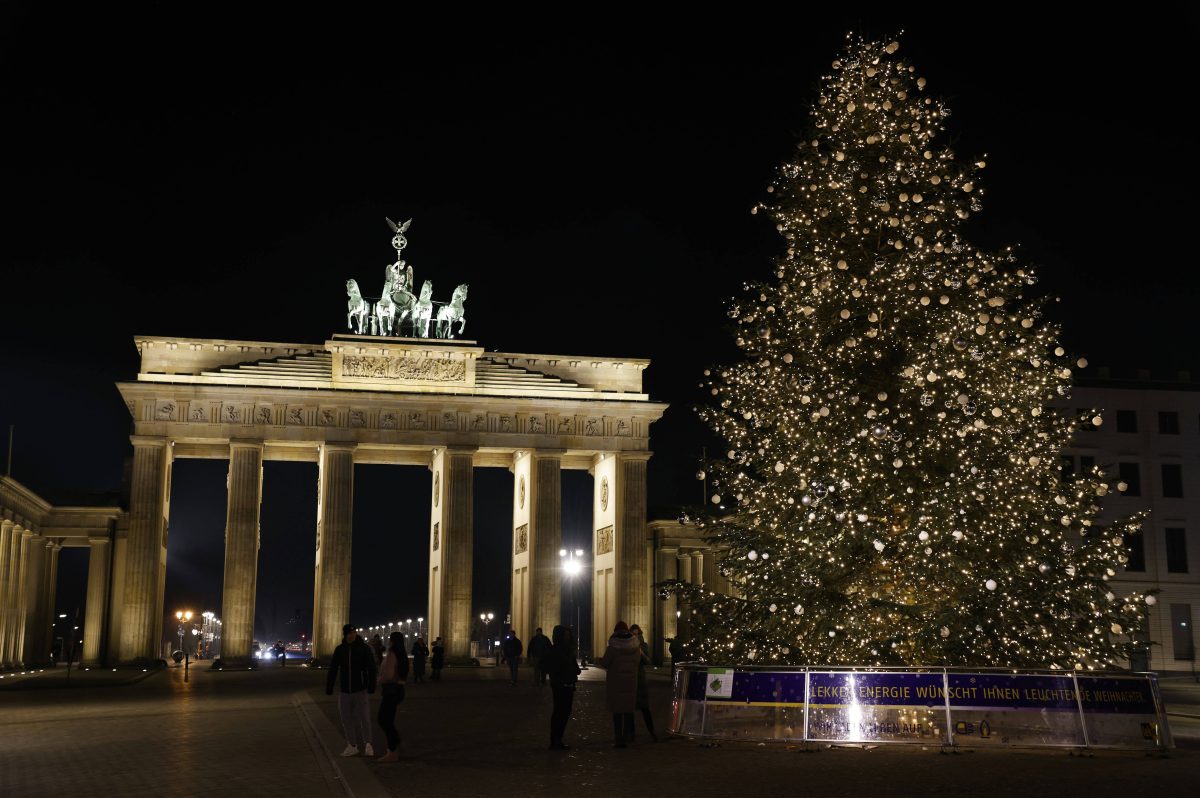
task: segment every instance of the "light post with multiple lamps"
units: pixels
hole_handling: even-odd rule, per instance
[[[577,595],[577,582],[583,571],[585,564],[583,560],[584,550],[580,549],[569,550],[561,548],[559,553],[562,572],[570,581],[571,599],[575,609],[576,623],[575,628],[576,660],[580,660],[581,610]]]
[[[483,629],[482,636],[486,645],[486,654],[491,657],[493,647],[492,640],[490,633],[490,629],[491,623],[495,616],[492,612],[480,613],[480,619]]]
[[[194,614],[191,610],[180,610],[175,613],[175,616],[179,622],[178,631],[180,646],[184,654],[185,672],[185,680],[187,675],[190,662],[188,649],[184,642],[185,628],[185,624],[189,624]]]

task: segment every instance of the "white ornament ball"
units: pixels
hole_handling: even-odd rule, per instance
[[[874,548],[878,551],[881,552],[885,549],[885,544],[879,540],[874,540],[873,543]]]
[[[803,615],[804,611],[803,606],[798,604],[794,608],[794,613],[797,615]]]
[[[718,505],[721,503],[721,494],[714,494],[711,499],[713,504]]]
[[[773,603],[771,604],[770,604],[768,608],[770,612],[774,613],[777,609],[777,605]]]
[[[752,561],[757,560],[758,558],[758,553],[754,550],[750,550],[747,554],[747,558]]]
[[[1117,623],[1113,623],[1110,628],[1113,634],[1122,634],[1123,630],[1122,626]]]
[[[697,480],[704,480],[706,477],[706,472],[703,470],[699,470],[696,474]]]
[[[950,635],[950,629],[944,625],[940,630],[940,636],[947,639]]]
[[[1038,571],[1043,574],[1047,573],[1050,569],[1049,565],[1045,563],[1041,563],[1038,567]]]
[[[918,535],[919,540],[923,542],[929,540],[929,532],[922,530]]]
[[[794,358],[791,353],[785,353],[782,358],[785,364],[789,364],[793,362]]]
[[[1148,606],[1152,606],[1156,604],[1158,599],[1153,595],[1149,595],[1145,597],[1145,602]]]
[[[775,463],[774,469],[777,473],[781,473],[785,470],[786,466],[783,462],[780,461]]]
[[[997,582],[992,579],[988,579],[985,583],[986,590],[993,591],[997,588]]]
[[[954,530],[952,535],[956,541],[962,540],[965,534],[960,530]]]
[[[895,468],[900,468],[903,466],[904,462],[901,458],[896,458],[892,463]]]

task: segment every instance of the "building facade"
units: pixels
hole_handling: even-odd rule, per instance
[[[1200,385],[1183,372],[1174,380],[1155,380],[1145,371],[1128,378],[1116,378],[1104,369],[1079,380],[1069,399],[1058,404],[1065,411],[1100,410],[1102,424],[1084,426],[1063,458],[1064,471],[1082,471],[1097,465],[1127,484],[1124,493],[1110,493],[1104,500],[1103,518],[1116,519],[1147,509],[1150,513],[1141,533],[1127,540],[1129,561],[1114,580],[1140,591],[1157,589],[1154,605],[1148,607],[1150,621],[1146,637],[1151,643],[1144,660],[1135,657],[1131,667],[1165,672],[1194,670],[1196,653],[1195,620],[1200,601]]]

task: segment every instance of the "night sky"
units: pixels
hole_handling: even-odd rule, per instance
[[[459,282],[470,282],[467,334],[489,350],[652,358],[645,388],[673,406],[652,432],[651,505],[657,516],[672,517],[701,492],[692,475],[706,434],[690,412],[702,368],[733,355],[721,308],[744,280],[766,276],[780,243],[764,217],[748,214],[803,127],[816,84],[850,28],[885,36],[903,28],[902,49],[955,112],[948,125],[962,155],[987,154],[985,211],[972,221],[971,239],[980,246],[1021,245],[1025,262],[1041,265],[1041,289],[1064,300],[1053,308],[1071,350],[1115,369],[1197,369],[1189,293],[1198,205],[1193,53],[1199,27],[1195,10],[1167,4],[1137,16],[1061,16],[1048,5],[1005,5],[996,14],[868,12],[858,3],[854,15],[759,12],[742,18],[687,11],[662,20],[612,5],[579,20],[547,15],[423,18],[407,9],[315,18],[293,5],[261,18],[214,8],[74,11],[52,4],[14,3],[0,10],[0,103],[5,153],[0,280],[0,425],[16,424],[13,476],[56,502],[79,501],[79,492],[118,492],[132,424],[113,384],[137,374],[134,334],[319,343],[344,326],[344,280],[353,276],[372,295],[394,253],[383,217],[414,218],[405,257],[443,300]],[[356,474],[352,617],[362,625],[424,614],[429,470],[359,465]],[[316,465],[266,464],[256,634],[271,639],[310,624]],[[166,605],[220,610],[225,462],[188,460],[175,464]],[[503,469],[476,470],[476,611],[507,611],[508,568],[478,566],[507,559],[512,476]],[[584,472],[563,473],[564,539],[587,546],[592,482]],[[70,551],[63,557],[60,612],[81,602],[86,558]]]

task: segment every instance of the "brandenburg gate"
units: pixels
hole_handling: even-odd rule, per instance
[[[560,623],[561,470],[586,468],[594,477],[593,538],[593,650],[598,651],[618,618],[653,629],[651,546],[646,520],[648,433],[667,405],[650,401],[641,384],[648,360],[489,352],[470,340],[344,334],[319,345],[143,336],[135,339],[141,358],[137,379],[117,386],[134,421],[132,479],[127,533],[115,540],[113,602],[120,602],[109,632],[124,663],[156,659],[161,641],[172,463],[179,458],[216,458],[229,460],[223,596],[223,663],[245,664],[251,658],[264,460],[308,461],[318,463],[314,551],[313,656],[329,657],[349,616],[354,465],[360,463],[423,465],[432,471],[432,508],[429,526],[428,633],[444,638],[448,658],[467,658],[472,616],[473,468],[499,465],[513,471],[511,583],[512,623],[522,633]]]

